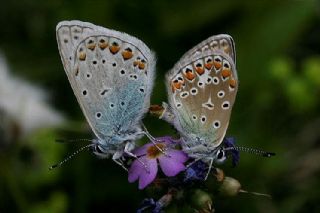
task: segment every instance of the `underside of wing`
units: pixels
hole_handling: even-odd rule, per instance
[[[222,50],[211,50],[209,49],[197,54],[190,55],[187,60],[185,55],[175,66],[171,72],[167,76],[167,82],[169,101],[170,106],[174,114],[174,124],[178,131],[189,140],[194,140],[199,137],[206,143],[216,146],[220,145],[227,129],[232,107],[234,103],[238,87],[238,80],[235,65],[232,58]]]
[[[134,37],[127,34],[104,28],[86,22],[74,21],[65,21],[59,23],[57,27],[57,40],[62,61],[69,80],[75,94],[83,112],[96,135],[101,138],[133,131],[133,127],[137,125],[148,109],[154,75],[155,58],[153,54],[147,46],[141,41]]]
[[[233,39],[230,35],[224,34],[218,34],[220,35],[215,35],[208,38],[201,42],[184,54],[181,58],[178,63],[177,62],[172,70],[172,72],[176,72],[177,70],[181,65],[190,61],[190,58],[197,55],[201,55],[203,53],[207,51],[215,51],[222,52],[229,56],[236,65],[236,58],[235,45]],[[176,73],[171,73],[171,75],[172,75]]]

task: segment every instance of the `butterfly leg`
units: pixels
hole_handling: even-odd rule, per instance
[[[209,166],[208,171],[206,175],[204,180],[206,180],[208,178],[209,174],[211,171],[214,159],[215,158],[211,158]]]
[[[121,155],[122,157],[122,152],[120,153],[121,152],[117,152],[112,156],[112,160],[117,164],[122,167],[122,168],[128,172],[128,170],[124,165],[122,161],[120,159]]]
[[[157,143],[162,142],[162,141],[155,138],[150,134],[143,123],[142,122],[143,131],[142,133],[146,135],[158,150],[163,154],[168,157],[171,157],[164,151],[166,150],[164,150],[157,145]]]
[[[140,160],[142,159],[138,158],[139,157],[130,151],[133,149],[133,144],[129,142],[127,143],[126,144],[124,149],[124,153],[125,153],[131,157],[132,157],[138,160],[138,162],[140,162],[147,172],[148,173],[150,173],[148,166],[142,161]]]
[[[191,167],[194,163],[199,162],[197,161],[204,159],[201,157],[199,158],[197,158],[186,166],[186,168],[187,168]]]

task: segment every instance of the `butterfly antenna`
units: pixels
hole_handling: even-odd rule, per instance
[[[91,142],[94,140],[90,139],[56,139],[55,141],[59,143],[67,143],[82,142]]]
[[[70,160],[75,156],[81,152],[93,146],[94,146],[94,144],[91,144],[84,146],[77,150],[73,153],[67,157],[62,161],[49,167],[49,170],[53,170],[52,169],[60,167],[65,163]]]
[[[275,153],[271,152],[269,152],[257,149],[245,147],[239,146],[235,146],[233,147],[229,147],[222,149],[226,151],[231,150],[235,150],[249,153],[262,156],[265,157],[270,157],[275,156]]]

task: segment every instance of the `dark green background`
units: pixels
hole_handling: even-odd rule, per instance
[[[48,167],[81,146],[81,144],[58,144],[53,141],[57,138],[89,138],[93,137],[85,125],[85,121],[68,82],[61,63],[55,38],[55,26],[59,21],[76,19],[89,22],[136,36],[146,43],[157,55],[157,76],[151,102],[158,104],[166,100],[166,92],[164,84],[164,75],[185,52],[201,41],[214,34],[225,33],[232,35],[236,44],[238,73],[240,81],[240,85],[227,136],[235,136],[238,145],[259,148],[276,152],[276,157],[268,159],[242,153],[239,166],[233,169],[228,164],[223,167],[227,175],[238,179],[246,190],[271,194],[273,199],[244,194],[231,198],[213,200],[217,212],[320,212],[319,198],[320,194],[320,99],[320,2],[315,0],[225,1],[158,0],[154,1],[108,0],[100,1],[78,0],[66,1],[8,0],[1,3],[0,12],[0,48],[7,58],[11,72],[31,83],[46,89],[50,94],[50,104],[68,117],[68,123],[57,129],[41,129],[27,136],[10,141],[10,145],[0,149],[0,212],[99,212],[134,212],[145,196],[145,192],[139,191],[136,184],[128,184],[126,173],[110,160],[99,160],[92,153],[84,152],[58,170],[48,171]],[[175,134],[172,128],[164,122],[148,116],[145,119],[145,124],[154,136]]]

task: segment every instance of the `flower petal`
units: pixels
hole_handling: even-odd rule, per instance
[[[134,149],[133,153],[137,156],[138,156],[138,157],[146,154],[147,152],[147,150],[150,146],[154,146],[153,145],[152,143],[147,143],[149,144],[146,144],[142,146],[135,149]]]
[[[144,168],[142,164],[137,160],[138,159],[134,160],[128,172],[128,181],[131,183],[137,180],[139,177],[141,173]]]
[[[158,158],[159,160],[160,166],[165,175],[169,177],[177,175],[180,172],[186,169],[185,165],[182,162],[176,161],[175,158],[166,156],[162,155],[164,156],[162,156]]]
[[[171,159],[172,157],[172,161],[177,161],[181,163],[183,163],[187,161],[188,159],[188,158],[187,154],[182,151],[178,150],[167,150],[166,153],[169,157],[170,156]]]
[[[155,159],[148,159],[144,156],[139,159],[146,163],[147,166],[149,170],[147,171],[144,167],[143,169],[140,173],[139,178],[139,189],[143,189],[144,188],[148,185],[155,179],[158,169],[157,160]]]

